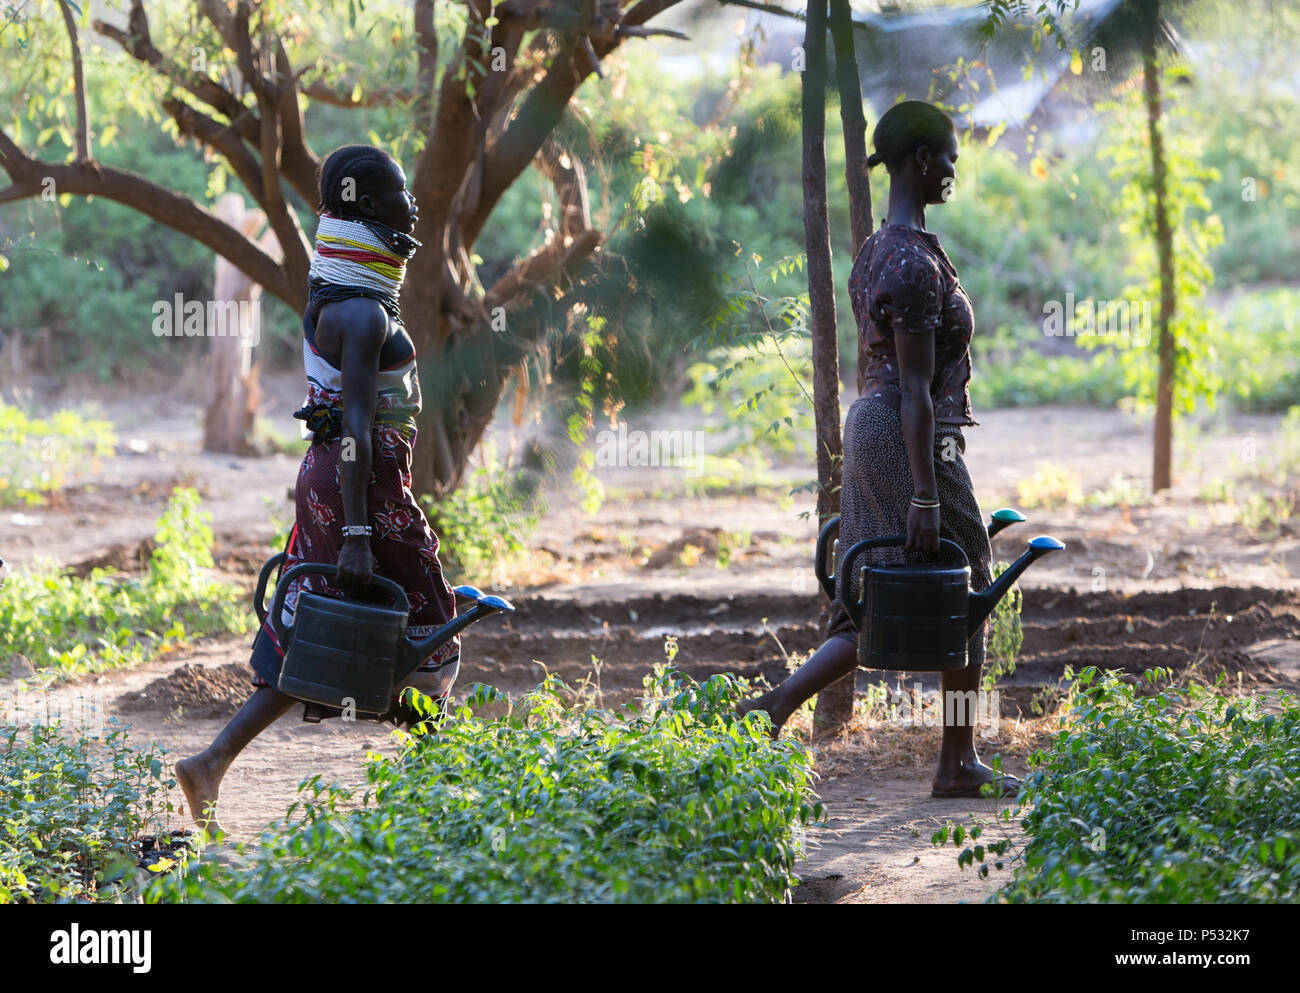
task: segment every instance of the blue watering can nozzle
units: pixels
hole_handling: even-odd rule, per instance
[[[471,585],[462,585],[453,588],[453,592],[460,598],[473,600],[477,604],[499,611],[512,612],[516,609],[509,601],[496,595],[485,594],[477,588]]]
[[[1065,548],[1065,544],[1059,540],[1049,536],[1037,536],[1030,540],[1029,544],[1031,548],[1047,551],[1061,550]]]

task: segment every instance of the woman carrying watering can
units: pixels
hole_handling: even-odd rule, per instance
[[[952,122],[941,110],[920,101],[906,101],[885,112],[875,129],[869,167],[883,162],[890,174],[889,216],[861,247],[850,274],[849,291],[863,346],[863,380],[844,427],[839,548],[846,549],[864,538],[906,533],[905,547],[877,550],[876,564],[919,560],[921,552],[938,552],[941,537],[963,548],[971,565],[971,588],[978,593],[992,585],[990,542],[965,464],[963,426],[974,425],[968,393],[973,309],[937,236],[925,229],[925,206],[944,203],[951,194],[959,148]],[[836,593],[829,638],[797,672],[769,693],[741,704],[738,711],[762,710],[770,714],[775,735],[801,704],[857,667],[857,634]],[[947,723],[953,712],[945,705],[945,726],[932,791],[936,797],[980,796],[980,787],[997,779],[1004,794],[1015,795],[1020,783],[1012,777],[1000,776],[979,760],[974,747],[974,713],[966,723]],[[969,642],[967,667],[941,673],[945,704],[951,693],[978,693],[988,634],[983,626]]]
[[[337,586],[317,573],[294,580],[286,594],[283,622],[288,625],[300,590],[328,596],[362,595],[376,572],[403,586],[410,604],[408,635],[420,639],[455,617],[455,599],[440,569],[438,542],[409,488],[415,417],[422,403],[414,347],[402,321],[399,300],[406,262],[421,243],[411,237],[419,212],[399,164],[383,150],[363,144],[337,148],[322,165],[319,178],[320,218],[309,276],[310,299],[304,316],[304,359],[309,389],[304,407],[295,414],[313,433],[313,443],[301,463],[296,488],[296,523],[286,551],[284,569],[305,561],[338,564]],[[268,616],[253,645],[254,693],[206,750],[174,767],[195,819],[211,831],[221,831],[214,814],[223,775],[244,746],[299,702],[275,689],[283,655]],[[447,697],[459,671],[459,638],[452,638],[421,664],[411,684],[440,702]],[[388,718],[410,724],[419,717],[395,701]],[[316,720],[339,713],[308,704],[303,719]]]

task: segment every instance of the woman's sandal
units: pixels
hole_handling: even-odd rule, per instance
[[[936,798],[985,798],[981,788],[989,782],[969,787],[940,790],[932,788],[931,797]],[[1015,798],[1023,784],[1019,779],[1008,774],[1002,774],[991,781],[996,787],[1000,785],[1001,789],[1001,795],[994,794],[993,799],[1008,799]]]

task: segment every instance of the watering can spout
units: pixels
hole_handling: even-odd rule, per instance
[[[1027,550],[984,592],[970,594],[968,609],[968,635],[972,637],[977,632],[996,606],[1027,567],[1042,556],[1065,547],[1064,543],[1050,536],[1039,536],[1029,540]]]
[[[466,611],[431,633],[426,639],[419,641],[407,639],[394,676],[395,685],[407,680],[424,660],[467,626],[491,613],[498,612],[513,612],[515,608],[505,598],[483,593],[473,586],[456,586],[452,591],[460,598],[473,600],[474,604]]]

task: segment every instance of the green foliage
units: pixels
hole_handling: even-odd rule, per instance
[[[62,488],[76,472],[76,468],[88,453],[93,457],[112,455],[116,441],[112,423],[75,410],[58,410],[46,418],[32,417],[19,408],[0,402],[0,506],[19,504],[30,505],[44,503],[44,494]]]
[[[163,749],[154,744],[142,752],[127,745],[127,732],[113,719],[106,733],[93,733],[85,727],[66,727],[62,721],[24,726],[0,723],[0,903],[122,902],[136,899],[137,859],[131,845],[149,830],[157,831],[174,809],[165,792],[176,784],[164,774]]]
[[[157,544],[144,577],[113,577],[111,570],[97,569],[80,579],[63,570],[14,572],[0,589],[0,665],[7,671],[13,660],[22,656],[42,675],[58,678],[146,662],[183,644],[189,636],[226,632],[243,633],[251,629],[250,612],[239,589],[203,579],[202,570],[212,565],[209,515],[198,509],[198,494],[191,488],[177,488],[157,525]]]
[[[1174,311],[1167,330],[1173,340],[1175,357],[1173,393],[1175,411],[1192,412],[1198,399],[1204,399],[1212,410],[1220,383],[1212,346],[1216,317],[1202,301],[1214,275],[1208,261],[1209,250],[1223,241],[1223,225],[1206,194],[1205,182],[1220,179],[1218,172],[1203,165],[1202,142],[1194,129],[1197,116],[1184,108],[1179,116],[1177,104],[1167,95],[1162,126],[1166,168],[1165,211],[1172,234]],[[1104,154],[1113,164],[1111,176],[1120,187],[1121,229],[1132,245],[1126,272],[1134,281],[1120,297],[1132,301],[1150,302],[1153,313],[1150,335],[1086,336],[1079,340],[1085,348],[1108,348],[1115,354],[1126,375],[1126,384],[1142,403],[1154,404],[1158,377],[1161,283],[1157,251],[1154,182],[1151,176],[1151,146],[1142,91],[1133,86],[1125,98],[1100,106],[1124,125],[1125,139],[1105,147]],[[1169,95],[1168,80],[1184,76],[1183,70],[1170,69],[1165,71],[1163,91]]]
[[[699,408],[705,416],[723,413],[708,429],[725,437],[719,457],[732,459],[737,474],[766,466],[769,458],[812,455],[811,339],[807,322],[808,294],[770,298],[759,289],[759,283],[775,285],[805,267],[803,255],[783,259],[755,276],[763,258],[755,254],[743,259],[744,277],[738,278],[723,272],[719,278],[725,289],[724,306],[710,321],[705,339],[711,347],[705,359],[694,364],[687,371],[694,384],[682,399],[685,404]]]
[[[1127,394],[1122,368],[1105,354],[1090,356],[1046,355],[1036,349],[1030,336],[1034,331],[1026,327],[1027,334],[1018,341],[1004,328],[999,328],[997,334],[989,336],[976,335],[972,342],[972,376],[970,384],[971,401],[977,417],[979,409],[1057,404],[1111,407]]]
[[[1225,308],[1223,320],[1224,333],[1214,339],[1212,352],[1216,359],[1216,374],[1236,410],[1254,413],[1284,413],[1300,396],[1300,292],[1292,289],[1275,289],[1236,295]]]
[[[566,422],[569,438],[579,449],[579,456],[572,473],[572,481],[582,495],[581,505],[588,516],[594,516],[602,505],[605,495],[603,485],[593,473],[597,457],[588,444],[594,424],[595,397],[602,370],[611,358],[611,343],[601,336],[607,322],[601,317],[589,317],[586,329],[581,336],[581,349],[577,387],[573,400],[573,409]]]
[[[542,510],[531,498],[518,474],[497,463],[490,446],[485,446],[486,460],[457,491],[439,501],[424,495],[420,500],[440,541],[439,554],[450,568],[460,571],[459,581],[484,583],[527,552],[527,543],[537,526]]]
[[[1300,891],[1300,808],[1294,803],[1296,770],[1300,765],[1300,708],[1292,696],[1280,692],[1264,705],[1250,698],[1231,699],[1193,683],[1185,692],[1172,688],[1153,692],[1168,674],[1160,669],[1144,672],[1145,696],[1115,673],[1100,673],[1092,666],[1076,675],[1070,715],[1048,751],[1036,753],[1016,806],[1029,841],[1018,857],[1013,880],[989,899],[996,902],[1191,903],[1295,902]],[[979,863],[981,876],[1010,862],[1011,838],[965,848],[959,856],[961,866]],[[935,842],[962,845],[963,828],[936,833]],[[971,841],[980,837],[978,826],[968,831]],[[1008,823],[1014,815],[1009,808],[1000,819]]]
[[[732,708],[745,691],[735,678],[717,675],[701,685],[662,665],[646,681],[646,698],[620,715],[599,708],[565,708],[565,685],[553,676],[511,704],[505,716],[490,720],[476,711],[504,698],[483,685],[435,733],[415,735],[396,759],[374,759],[368,769],[369,788],[360,809],[343,809],[352,797],[316,777],[304,783],[287,821],[265,834],[240,868],[204,863],[184,876],[157,879],[151,900],[317,903],[590,903],[781,902],[796,881],[790,872],[801,850],[801,828],[823,815],[811,796],[809,756],[797,742],[770,740],[765,716],[736,721]]]
[[[1023,642],[1023,631],[1021,617],[1023,602],[1023,593],[1018,584],[1014,583],[1008,592],[995,606],[989,618],[989,630],[986,651],[986,660],[982,674],[983,688],[990,691],[1000,677],[1014,673],[1016,661]],[[993,575],[995,582],[1009,567],[1009,563],[1000,560],[994,567]]]

